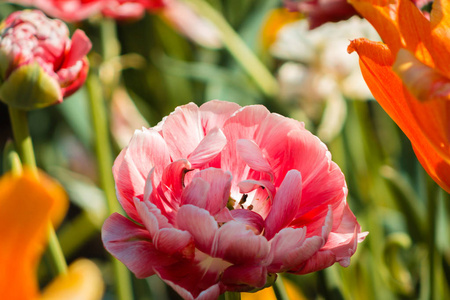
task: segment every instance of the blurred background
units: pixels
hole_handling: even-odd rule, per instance
[[[310,30],[307,20],[299,13],[285,11],[280,0],[211,0],[205,2],[220,16],[195,14],[191,11],[146,13],[142,19],[119,21],[97,17],[68,25],[72,32],[76,28],[82,28],[93,42],[93,48],[89,55],[92,77],[90,83],[59,105],[29,112],[30,125],[38,166],[62,183],[71,200],[69,212],[57,233],[66,258],[70,262],[79,257],[89,257],[101,268],[106,287],[105,299],[115,299],[111,262],[101,243],[100,228],[108,214],[103,186],[98,174],[95,147],[94,120],[88,99],[90,94],[99,95],[100,106],[105,104],[111,153],[113,159],[126,146],[135,129],[153,126],[177,107],[192,101],[199,105],[209,100],[217,99],[235,102],[241,105],[262,104],[272,111],[301,121],[328,146],[333,158],[346,176],[349,192],[348,201],[363,230],[371,232],[364,242],[360,243],[348,269],[337,265],[316,273],[299,276],[283,275],[305,299],[444,299],[450,296],[450,198],[429,177],[418,162],[408,140],[372,97],[361,76],[356,53],[347,54],[348,41],[362,36],[374,40],[379,39],[370,24],[357,16],[341,22],[325,24]],[[131,276],[135,299],[180,299],[156,277],[139,280]],[[12,138],[7,107],[0,102],[0,146],[1,152]],[[0,20],[24,6],[0,2]],[[44,285],[51,279],[47,262],[43,259],[39,271],[40,283]],[[269,71],[266,77],[247,55],[247,50]],[[1,161],[2,170],[8,169],[8,162]],[[219,27],[222,18],[229,27]]]

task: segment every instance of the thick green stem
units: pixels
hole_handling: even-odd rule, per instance
[[[26,111],[20,110],[9,106],[9,111],[15,144],[21,158],[23,164],[29,168],[38,176],[37,168],[35,158],[31,137],[29,133],[28,120]],[[48,226],[48,230],[49,245],[48,243],[49,252],[52,263],[55,267],[57,274],[63,274],[67,273],[67,265],[54,229],[52,224],[49,221]]]
[[[10,106],[9,109],[10,118],[14,139],[16,148],[22,161],[23,165],[25,165],[32,170],[37,174],[37,170],[34,152],[31,137],[29,133],[28,124],[27,112],[22,110],[16,109]]]
[[[252,78],[264,94],[269,97],[274,97],[278,92],[278,83],[271,73],[266,67],[255,55],[219,12],[218,12],[207,2],[203,0],[182,0],[191,5],[198,14],[206,18],[215,25],[219,32],[224,45],[237,61]]]
[[[120,212],[121,208],[116,200],[114,180],[112,176],[112,157],[111,148],[105,104],[100,82],[97,76],[92,71],[89,76],[86,84],[89,94],[89,98],[94,131],[95,150],[96,154],[100,185],[106,196],[109,213]],[[121,262],[116,259],[112,258],[116,282],[118,299],[123,300],[133,299],[133,295],[129,273],[127,269]]]
[[[241,298],[241,294],[237,292],[226,292],[225,295],[225,300],[240,300]]]

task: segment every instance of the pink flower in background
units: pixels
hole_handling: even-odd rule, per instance
[[[225,291],[247,291],[261,287],[275,279],[275,273],[284,272],[303,274],[326,268],[337,262],[347,267],[358,244],[368,234],[360,232],[360,227],[346,202],[347,190],[344,176],[321,141],[304,128],[303,123],[272,113],[261,105],[241,107],[235,103],[211,101],[199,107],[192,103],[179,107],[155,127],[136,131],[129,144],[117,157],[113,169],[118,200],[132,221],[116,213],[107,218],[102,230],[102,237],[105,248],[128,267],[139,279],[156,274],[186,299],[213,299]]]
[[[82,30],[76,30],[70,40],[68,27],[61,21],[49,19],[40,11],[19,11],[12,14],[0,25],[0,99],[8,104],[25,109],[38,108],[61,102],[64,96],[68,96],[75,92],[85,81],[89,67],[86,55],[91,50],[91,42]]]
[[[102,11],[103,15],[119,20],[136,19],[142,18],[147,10],[151,11],[158,10],[164,7],[164,0],[110,0],[108,1],[102,1],[104,4]]]
[[[137,19],[142,17],[146,10],[153,10],[158,9],[164,6],[164,0],[9,0],[9,2],[17,3],[22,5],[35,7],[43,11],[50,16],[58,18],[68,22],[75,22],[84,20],[96,14],[102,14],[106,16],[121,20],[128,19]]]
[[[66,22],[75,22],[82,21],[96,15],[101,15],[119,20],[136,20],[142,18],[146,11],[158,14],[177,31],[181,34],[200,45],[210,48],[222,48],[222,41],[219,33],[215,26],[206,18],[199,15],[187,5],[181,1],[175,0],[10,0],[7,2],[17,3],[25,6],[38,8],[48,15],[58,18]]]

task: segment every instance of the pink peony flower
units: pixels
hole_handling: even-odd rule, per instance
[[[12,14],[0,25],[0,99],[8,104],[24,109],[30,109],[48,106],[62,101],[63,97],[74,93],[85,81],[89,67],[86,55],[90,50],[92,44],[83,31],[77,29],[70,40],[67,26],[59,20],[48,19],[41,11],[19,11]]]
[[[17,3],[22,5],[35,7],[43,11],[49,15],[63,20],[67,22],[74,22],[81,21],[98,14],[102,14],[106,16],[121,20],[128,19],[138,19],[142,17],[146,10],[153,10],[158,9],[164,6],[164,0],[9,0],[9,2]]]
[[[235,103],[211,101],[199,107],[192,103],[179,107],[155,127],[136,131],[129,144],[118,156],[113,167],[118,200],[132,221],[116,212],[107,219],[102,230],[102,238],[105,248],[128,267],[139,279],[156,274],[186,299],[214,299],[224,291],[247,291],[261,288],[272,282],[278,272],[303,274],[326,268],[337,262],[347,267],[358,244],[367,234],[362,232],[346,201],[347,189],[344,176],[321,141],[304,128],[304,124],[271,112],[261,105],[241,107]]]

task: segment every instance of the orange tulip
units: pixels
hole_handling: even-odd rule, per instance
[[[0,250],[0,292],[5,299],[34,299],[38,297],[38,286],[35,276],[35,270],[40,256],[45,247],[44,241],[46,240],[47,228],[53,210],[55,199],[51,193],[41,184],[31,171],[24,170],[22,176],[5,175],[0,180],[0,235],[2,239]]]
[[[363,38],[352,41],[348,48],[349,53],[356,51],[360,57],[360,66],[365,80],[375,98],[408,137],[421,164],[432,178],[446,191],[450,193],[450,50],[450,39],[447,33],[450,29],[450,5],[448,0],[435,0],[429,21],[410,0],[350,0],[351,3],[361,15],[371,22],[385,43],[373,42]]]
[[[0,178],[0,234],[1,238],[0,255],[0,294],[2,299],[16,300],[45,299],[81,299],[94,300],[101,299],[103,291],[103,284],[100,272],[93,262],[86,260],[78,260],[69,267],[68,273],[59,277],[51,284],[47,288],[44,294],[40,294],[36,277],[36,269],[41,255],[45,247],[49,222],[59,223],[65,215],[68,203],[66,194],[60,185],[42,172],[39,173],[39,180],[31,170],[25,169],[21,175],[6,174]]]

